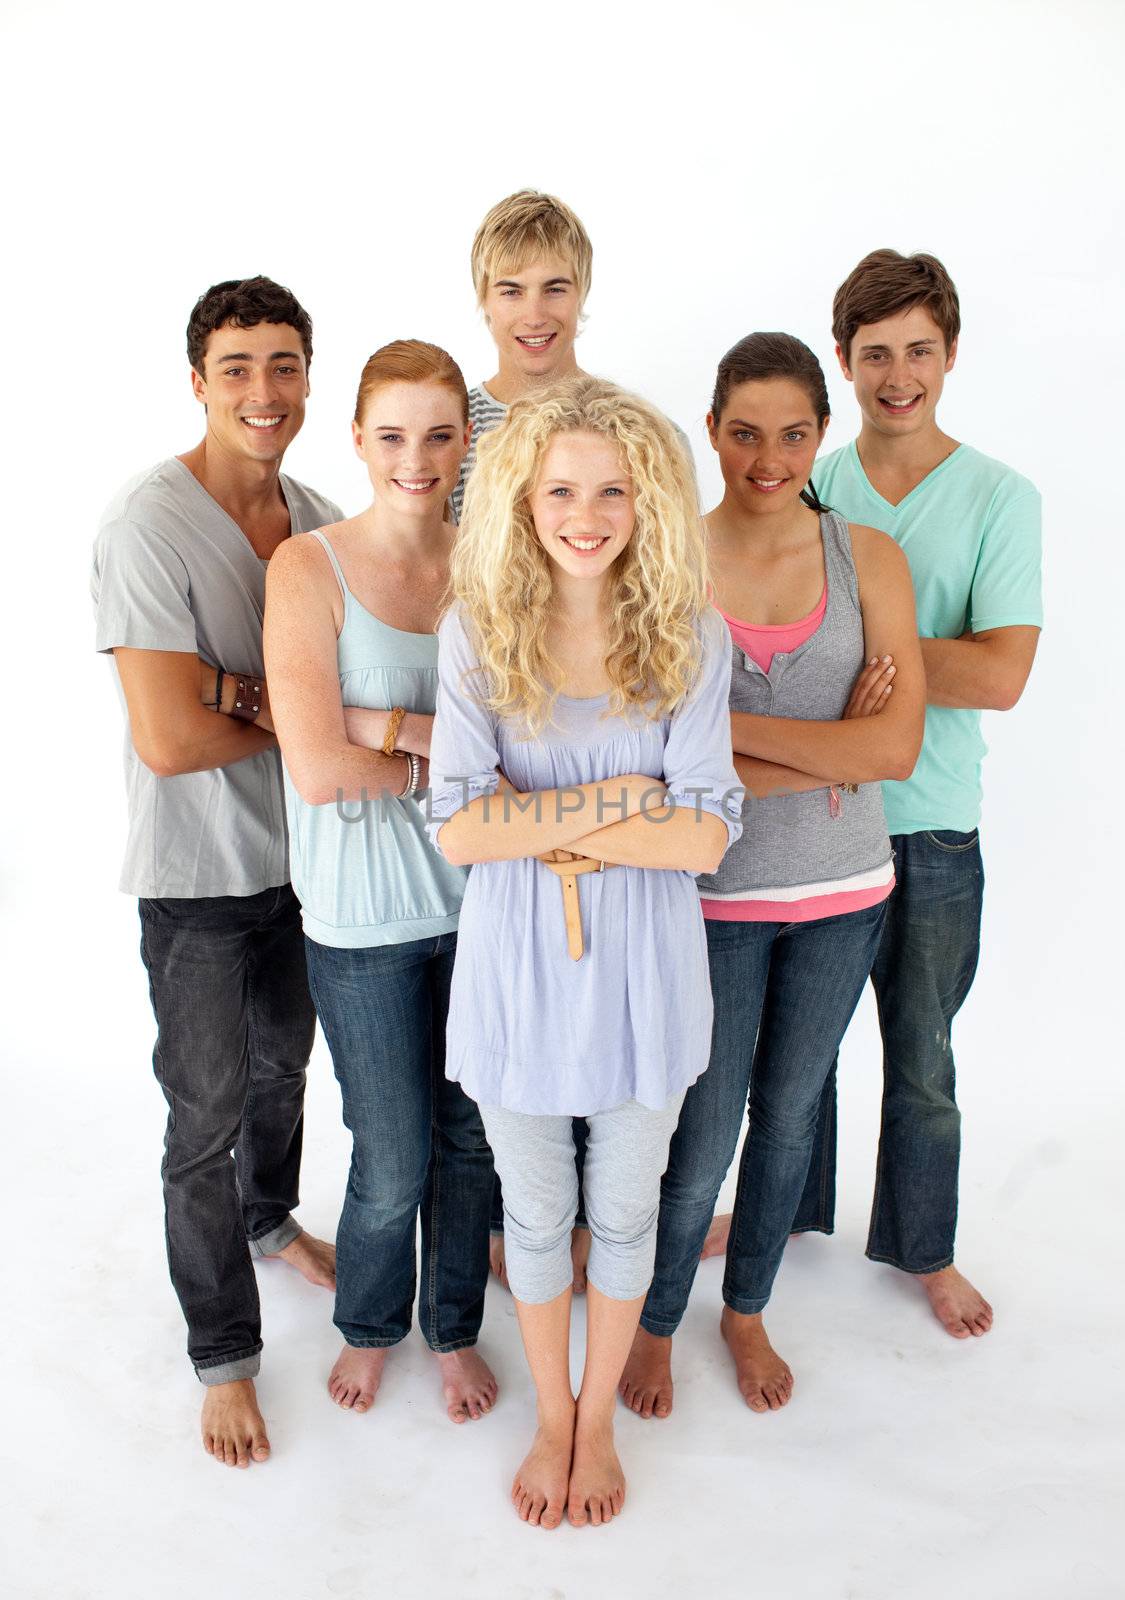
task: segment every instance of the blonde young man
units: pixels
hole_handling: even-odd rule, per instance
[[[476,444],[480,434],[497,426],[513,402],[556,379],[581,375],[573,350],[592,273],[592,246],[580,219],[556,197],[532,190],[521,190],[494,205],[483,219],[472,244],[471,263],[475,294],[497,348],[499,367],[495,375],[469,391],[472,438],[452,500],[459,521],[465,485],[475,460]]]

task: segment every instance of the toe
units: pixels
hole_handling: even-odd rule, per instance
[[[666,1396],[660,1396],[656,1401],[654,1407],[654,1415],[660,1418],[665,1418],[670,1415],[672,1407],[671,1402]]]
[[[589,1503],[589,1510],[590,1524],[593,1526],[600,1526],[602,1521],[602,1504],[600,1498],[596,1496],[591,1496]]]
[[[568,1503],[568,1518],[572,1526],[582,1526],[586,1525],[588,1518],[586,1507],[583,1503],[576,1500]]]
[[[270,1453],[270,1446],[267,1438],[260,1434],[255,1436],[252,1442],[251,1453],[253,1460],[260,1462],[266,1460]]]
[[[548,1529],[558,1528],[562,1520],[562,1507],[557,1504],[549,1503],[544,1510],[541,1519],[541,1526]]]

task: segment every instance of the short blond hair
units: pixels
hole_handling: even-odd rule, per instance
[[[563,676],[546,643],[554,589],[550,562],[536,534],[529,501],[548,445],[559,433],[588,432],[613,441],[634,487],[635,521],[632,536],[611,570],[611,622],[605,666],[612,685],[608,711],[622,715],[630,707],[652,717],[668,716],[691,687],[700,659],[698,622],[707,604],[706,554],[693,469],[671,424],[647,403],[602,380],[585,376],[563,380],[511,405],[503,422],[482,437],[477,462],[467,484],[461,525],[451,560],[451,595],[461,606],[483,675],[484,700],[498,715],[519,716],[534,737],[550,721]]]
[[[584,227],[574,212],[554,196],[526,188],[507,197],[490,208],[477,231],[471,250],[471,270],[478,304],[482,306],[489,285],[506,272],[516,271],[533,260],[553,253],[567,261],[573,267],[581,312],[592,281],[592,246]]]

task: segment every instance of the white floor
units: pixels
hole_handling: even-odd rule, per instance
[[[482,1343],[503,1385],[499,1408],[482,1423],[456,1428],[445,1419],[430,1359],[416,1335],[393,1358],[375,1411],[363,1418],[337,1411],[323,1390],[336,1345],[329,1297],[275,1264],[259,1270],[267,1345],[259,1391],[275,1448],[269,1464],[236,1474],[205,1458],[196,1435],[200,1391],[183,1356],[183,1330],[164,1269],[158,1175],[163,1103],[146,1067],[152,1031],[128,901],[100,905],[97,937],[86,931],[83,976],[52,1015],[47,932],[23,921],[5,970],[33,964],[41,975],[37,1014],[13,1007],[6,1169],[11,1293],[6,1325],[4,1594],[25,1600],[350,1597],[354,1600],[655,1600],[675,1596],[866,1600],[966,1596],[971,1600],[1109,1600],[1125,1593],[1114,1504],[1120,1505],[1122,1276],[1108,1272],[1120,1203],[1120,1145],[1108,1122],[1115,1093],[1082,1086],[1083,1041],[1048,1011],[1031,1021],[1034,993],[1010,993],[998,951],[978,986],[1012,1009],[1006,1021],[972,999],[958,1049],[967,1128],[959,1259],[996,1305],[995,1333],[962,1345],[940,1332],[909,1280],[862,1259],[878,1090],[871,1014],[866,1002],[845,1050],[840,1231],[832,1241],[808,1237],[790,1246],[775,1295],[770,1330],[798,1376],[788,1409],[762,1418],[741,1406],[717,1332],[721,1264],[705,1264],[678,1345],[676,1414],[647,1424],[621,1410],[619,1439],[630,1482],[626,1514],[609,1529],[543,1533],[518,1523],[505,1494],[530,1432],[531,1398],[509,1297],[492,1288]],[[334,1082],[319,1043],[310,1084],[302,1219],[313,1231],[332,1232],[347,1159]],[[1038,1043],[1015,1055],[1012,1036]]]

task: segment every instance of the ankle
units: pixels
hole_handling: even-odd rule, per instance
[[[593,1398],[580,1395],[577,1404],[575,1427],[576,1434],[587,1435],[613,1433],[616,1410],[617,1394],[615,1389],[608,1400],[604,1397]]]
[[[566,1399],[560,1398],[547,1403],[540,1402],[537,1407],[537,1425],[540,1431],[549,1434],[574,1433],[577,1406],[573,1397]]]

